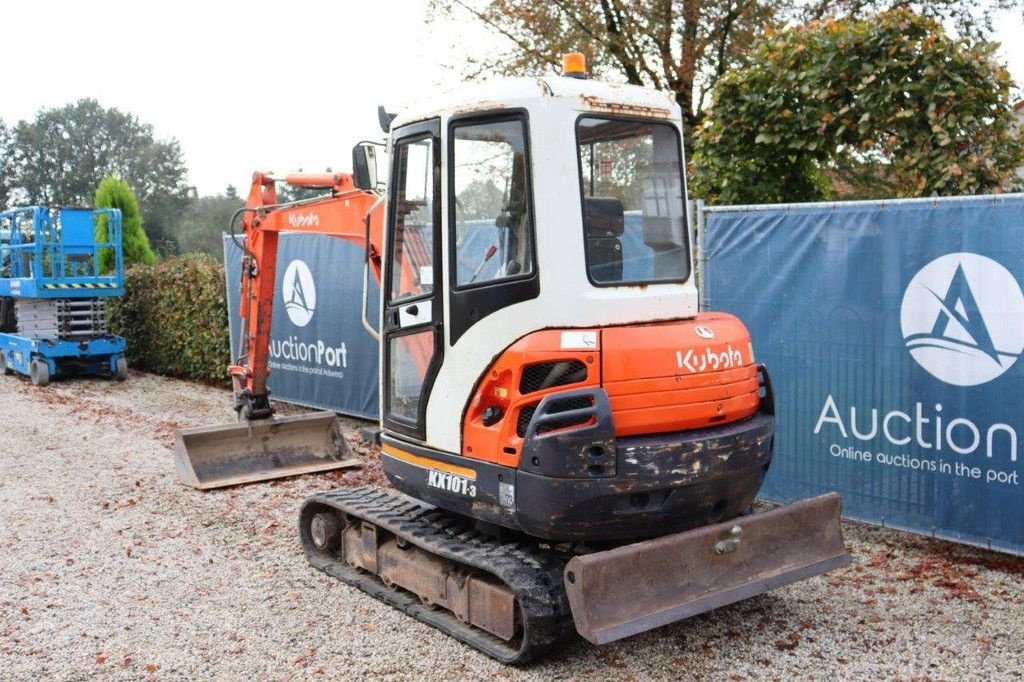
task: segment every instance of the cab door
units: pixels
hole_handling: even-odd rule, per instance
[[[425,413],[431,390],[443,357],[443,330],[441,252],[441,161],[438,119],[403,127],[394,134],[392,155],[387,254],[382,329],[383,360],[382,375],[382,420],[384,428],[419,440],[426,439]]]

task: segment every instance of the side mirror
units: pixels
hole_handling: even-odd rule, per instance
[[[353,182],[357,188],[367,190],[377,189],[377,145],[367,142],[362,142],[353,147]]]

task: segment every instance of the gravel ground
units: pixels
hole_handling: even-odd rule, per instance
[[[307,566],[296,538],[295,525],[300,502],[314,492],[375,479],[374,453],[361,447],[368,468],[204,493],[180,486],[173,470],[173,433],[176,428],[230,420],[229,397],[225,390],[135,373],[126,384],[86,379],[37,389],[18,377],[0,379],[0,679],[166,678],[283,679],[358,677],[387,678],[617,678],[789,679],[794,678],[1010,678],[1022,675],[1024,560],[852,524],[843,527],[856,563],[849,568],[612,645],[595,648],[579,639],[558,655],[523,669],[506,668]],[[350,441],[358,441],[355,422],[345,425]]]

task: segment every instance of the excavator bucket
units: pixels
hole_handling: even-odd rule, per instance
[[[579,633],[592,643],[602,644],[643,632],[848,565],[852,559],[843,546],[840,525],[841,497],[831,493],[761,513],[625,546],[572,558],[566,566],[564,577],[574,621]]]
[[[209,489],[359,465],[358,460],[351,458],[334,413],[319,412],[293,416],[179,430],[176,434],[176,466],[181,482],[199,489]]]

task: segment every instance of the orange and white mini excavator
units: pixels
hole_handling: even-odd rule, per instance
[[[304,502],[299,521],[301,541],[312,565],[504,662],[518,663],[540,655],[576,631],[591,642],[604,644],[849,564],[840,533],[840,498],[833,493],[757,514],[749,512],[773,457],[774,405],[767,372],[754,358],[750,335],[739,319],[724,313],[699,313],[687,224],[680,108],[663,92],[586,80],[579,55],[569,55],[563,76],[508,80],[477,86],[386,118],[390,175],[386,191],[376,182],[374,146],[356,146],[353,175],[293,175],[285,183],[330,190],[323,198],[278,205],[274,176],[256,173],[242,220],[246,240],[243,273],[244,350],[231,372],[242,423],[179,432],[177,466],[185,482],[204,488],[328,468],[344,455],[333,414],[274,417],[265,384],[277,245],[280,232],[325,233],[366,245],[367,271],[381,279],[380,435],[383,469],[398,493],[355,487],[316,495]]]

